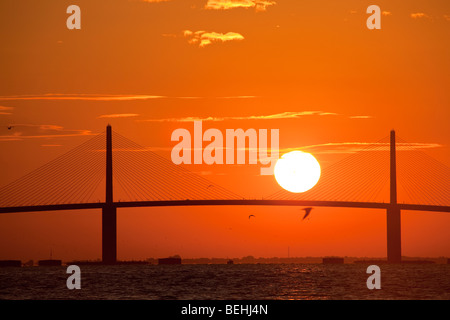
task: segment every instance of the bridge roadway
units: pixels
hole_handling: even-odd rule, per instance
[[[123,202],[115,202],[108,204],[103,202],[76,204],[62,204],[12,207],[0,207],[0,213],[38,212],[47,211],[72,210],[89,209],[99,209],[107,207],[125,208],[138,207],[167,207],[190,206],[298,206],[321,207],[359,208],[378,209],[388,209],[393,206],[389,203],[363,202],[330,201],[294,200],[236,199],[228,200],[191,200],[188,199],[184,200],[141,201]],[[429,211],[438,212],[450,212],[450,206],[423,205],[413,204],[405,204],[397,203],[394,207],[401,210]]]

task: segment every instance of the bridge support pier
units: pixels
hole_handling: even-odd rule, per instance
[[[397,207],[393,206],[392,208],[387,209],[387,261],[390,263],[401,263],[401,210]]]
[[[106,264],[111,264],[117,262],[117,230],[116,207],[114,206],[106,206],[102,208],[102,262]]]

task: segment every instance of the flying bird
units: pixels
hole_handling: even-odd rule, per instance
[[[14,127],[12,126],[9,126],[7,127],[9,131],[10,130]]]
[[[209,185],[208,184],[207,189],[211,187],[214,187],[214,185]]]
[[[305,214],[302,220],[303,220],[308,217],[310,213],[313,208],[309,207],[308,208],[304,208],[301,210],[305,210]]]
[[[251,215],[249,215],[249,220],[251,217],[255,217],[253,214]]]

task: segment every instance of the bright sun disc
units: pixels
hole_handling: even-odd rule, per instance
[[[321,168],[319,163],[314,156],[309,153],[298,151],[292,151],[283,155],[276,163],[274,170],[275,179],[281,187],[288,191],[296,193],[304,192],[310,189],[316,185],[321,175]]]

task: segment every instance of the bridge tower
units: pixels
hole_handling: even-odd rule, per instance
[[[109,264],[115,263],[117,260],[117,229],[116,208],[113,203],[113,176],[112,141],[112,135],[111,126],[108,124],[106,132],[106,191],[105,204],[102,209],[102,262]]]
[[[390,133],[390,205],[387,211],[387,261],[390,263],[401,263],[401,211],[397,203],[397,185],[396,162],[396,145],[395,132],[393,129]]]

